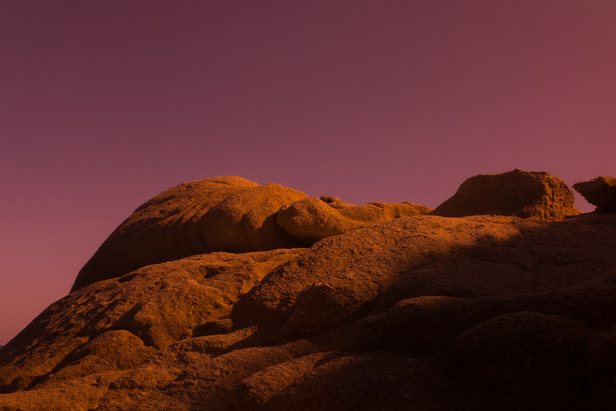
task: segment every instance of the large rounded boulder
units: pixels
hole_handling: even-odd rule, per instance
[[[232,252],[246,252],[298,247],[300,243],[277,225],[275,215],[282,206],[290,204],[306,197],[304,193],[276,184],[261,185],[239,177],[226,176],[199,180],[178,185],[154,197],[141,206],[110,235],[79,273],[73,286],[72,291],[94,282],[121,276],[143,266],[175,260],[197,254],[219,251]]]
[[[546,221],[557,221],[571,215],[576,215],[581,213],[573,207],[574,201],[574,195],[570,188],[560,179],[545,172],[528,172],[517,169],[505,173],[489,175],[478,175],[470,178],[463,182],[454,196],[450,198],[436,208],[431,214],[446,217],[460,217],[474,215],[501,215],[540,219]]]

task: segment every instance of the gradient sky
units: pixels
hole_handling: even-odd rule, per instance
[[[357,204],[373,201],[410,201],[434,207],[452,195],[462,181],[473,175],[520,169],[550,172],[571,184],[601,175],[616,175],[616,2],[612,0],[373,0],[184,1],[128,0],[0,0],[0,269],[0,345],[9,340],[48,305],[67,294],[79,269],[117,225],[145,200],[180,182],[222,175],[239,175],[259,183],[276,182],[316,196],[326,193]],[[588,212],[594,208],[577,199],[578,207]]]

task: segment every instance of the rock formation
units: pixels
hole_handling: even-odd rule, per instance
[[[477,175],[466,180],[459,188],[455,195],[437,207],[431,214],[441,216],[456,217],[491,214],[513,216],[524,218],[536,218],[548,221],[557,221],[571,215],[576,215],[580,212],[573,207],[574,197],[570,188],[560,179],[545,172],[527,172],[517,169],[506,173],[490,175]]]
[[[587,182],[581,182],[573,185],[574,189],[584,196],[585,199],[590,203],[596,206],[596,211],[601,212],[616,212],[616,179],[612,177],[601,176]]]
[[[260,185],[238,177],[218,177],[181,184],[156,196],[141,206],[110,235],[79,273],[73,287],[73,291],[91,283],[125,274],[143,266],[177,259],[202,253],[218,251],[238,252],[257,251],[298,246],[298,242],[278,226],[275,221],[275,214],[281,206],[292,203],[307,196],[302,193],[276,184]]]
[[[313,197],[307,197],[281,209],[277,215],[277,222],[281,227],[295,238],[309,245],[328,237],[341,234],[358,228],[368,224],[390,221],[403,216],[425,214],[432,210],[426,207],[409,203],[371,203],[360,206],[356,206],[343,202],[337,198],[325,197],[327,201]]]
[[[477,215],[455,218],[424,214],[428,209],[407,203],[351,206],[334,197],[312,198],[278,185],[259,185],[237,178],[209,179],[178,186],[145,203],[112,234],[80,274],[81,280],[70,294],[49,307],[0,351],[0,410],[481,410],[610,410],[616,400],[616,214],[590,213],[555,221],[565,190],[548,175],[516,171],[505,179],[539,180],[555,191],[552,199],[521,206],[514,194],[512,206],[493,201],[484,209],[509,211],[511,215]],[[494,189],[492,179],[475,179],[467,193],[484,193]]]
[[[370,223],[388,221],[401,216],[428,213],[429,208],[408,203],[374,203],[358,206],[331,200],[329,205],[315,198],[309,198],[301,192],[275,184],[259,185],[243,178],[226,176],[195,181],[179,185],[160,194],[141,206],[113,232],[81,270],[73,286],[72,291],[94,282],[123,275],[145,265],[160,263],[202,253],[221,251],[236,253],[298,247],[313,243],[325,237],[342,233]],[[313,202],[319,203],[320,209],[314,207]],[[309,204],[309,210],[301,210]],[[280,212],[281,208],[289,211]],[[298,209],[301,216],[296,216]]]

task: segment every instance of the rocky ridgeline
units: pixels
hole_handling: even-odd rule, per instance
[[[614,179],[604,177],[573,186],[598,208],[596,213],[580,214],[573,206],[573,194],[563,181],[548,174],[516,170],[503,174],[473,177],[464,182],[454,196],[433,210],[411,203],[372,203],[356,207],[332,196],[312,197],[276,184],[261,185],[236,177],[220,177],[182,184],[155,197],[140,207],[112,233],[78,275],[71,293],[48,308],[0,351],[0,410],[451,410],[610,410],[616,400],[616,229]]]

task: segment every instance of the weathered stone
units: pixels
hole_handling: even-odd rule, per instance
[[[5,347],[0,352],[0,386],[7,390],[24,389],[35,380],[43,378],[53,372],[57,378],[68,374],[58,373],[61,364],[85,349],[90,340],[110,330],[127,330],[137,340],[143,341],[138,344],[121,344],[116,347],[116,357],[130,356],[135,347],[141,344],[158,349],[162,349],[179,340],[191,337],[194,330],[206,324],[226,317],[239,297],[249,290],[278,265],[297,256],[301,251],[280,249],[264,252],[239,254],[217,253],[205,254],[142,268],[119,278],[101,281],[77,290],[47,309]]]
[[[141,250],[127,238],[147,232],[143,239],[171,260],[142,266],[122,275],[86,284],[49,307],[0,351],[0,409],[13,410],[220,410],[373,410],[442,409],[519,411],[529,409],[556,410],[610,410],[615,400],[616,344],[616,214],[590,213],[556,222],[486,215],[451,218],[432,215],[401,216],[407,205],[374,203],[358,207],[336,200],[324,202],[276,185],[258,186],[243,179],[225,179],[186,187],[140,209],[114,240],[132,250]],[[323,239],[310,247],[239,253],[213,252],[177,258],[165,253],[163,243],[184,253],[220,238],[219,247],[251,248],[292,237],[274,222],[279,209],[295,204],[318,213],[334,211],[342,219],[362,223],[360,227]],[[207,201],[201,195],[220,200],[201,214],[185,211],[185,205]],[[131,263],[143,264],[154,256],[133,260],[118,251],[119,267]],[[160,222],[150,213],[159,208],[167,217]],[[275,228],[263,229],[260,220],[273,221]],[[375,216],[393,220],[375,223]],[[199,216],[183,220],[182,213]]]
[[[238,177],[217,177],[181,184],[158,195],[141,206],[110,235],[79,273],[71,291],[97,281],[117,277],[144,266],[182,258],[197,254],[218,251],[239,252],[262,251],[271,249],[295,247],[301,245],[275,223],[275,215],[281,206],[292,203],[307,196],[302,193],[276,184],[260,185]]]
[[[212,251],[243,252],[262,251],[280,248],[292,248],[301,245],[295,239],[278,226],[276,222],[276,215],[281,207],[295,202],[306,197],[304,193],[276,184],[265,185],[247,188],[233,193],[216,205],[201,218],[199,223],[207,250]]]
[[[281,209],[278,213],[276,219],[278,225],[295,238],[307,244],[311,244],[328,237],[341,234],[348,231],[359,228],[362,224],[360,222],[349,219],[345,217],[325,202],[315,197],[308,197]]]
[[[322,198],[310,197],[303,199],[281,209],[277,215],[277,222],[281,227],[295,238],[307,244],[312,244],[325,238],[347,232],[369,224],[390,221],[403,216],[426,214],[432,209],[418,205],[409,203],[373,203],[357,206],[342,202],[337,199],[327,196],[322,196]]]
[[[581,182],[573,185],[574,189],[584,196],[585,199],[590,203],[596,206],[596,211],[601,212],[616,212],[616,178],[611,177],[601,176],[587,182]]]
[[[573,207],[574,197],[569,187],[560,179],[545,172],[527,172],[517,169],[506,173],[489,175],[478,175],[465,180],[457,191],[455,195],[437,207],[431,214],[440,216],[453,217],[488,214],[512,216],[524,218],[535,218],[547,221],[557,221],[581,213]]]

